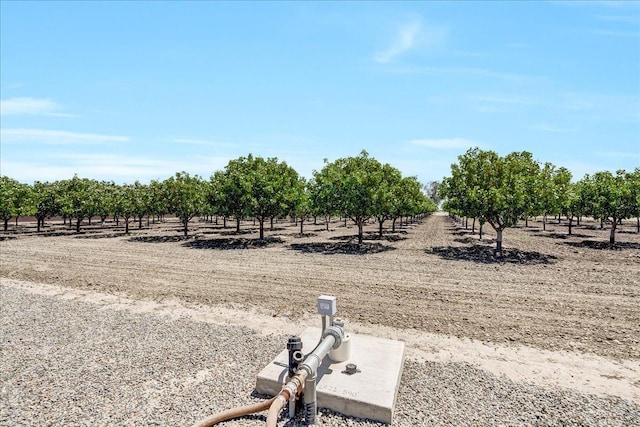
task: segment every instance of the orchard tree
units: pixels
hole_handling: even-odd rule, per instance
[[[83,219],[87,218],[95,212],[94,200],[91,194],[94,188],[93,184],[88,178],[80,178],[76,175],[71,180],[60,181],[60,205],[62,215],[76,220],[76,232],[80,233],[80,226]]]
[[[291,208],[295,198],[299,177],[296,171],[284,162],[279,163],[276,157],[265,159],[249,155],[246,159],[249,174],[248,179],[250,183],[250,215],[255,217],[259,223],[259,240],[264,239],[264,221],[269,218],[284,214]]]
[[[154,224],[156,216],[159,219],[167,213],[166,192],[164,186],[162,182],[156,180],[152,180],[148,186],[149,198],[149,212],[154,218]]]
[[[570,171],[564,167],[556,168],[556,166],[547,162],[540,170],[536,191],[537,197],[537,203],[539,207],[539,211],[543,216],[543,230],[546,230],[547,218],[549,214],[561,216],[560,214],[567,212],[566,208],[571,206],[573,201],[569,202],[570,192],[573,191],[571,184],[572,175]]]
[[[37,222],[37,232],[40,232],[45,220],[56,215],[60,212],[60,205],[59,201],[60,197],[58,187],[53,183],[36,181],[33,186],[33,199],[35,207],[35,215]]]
[[[125,185],[119,186],[114,193],[114,210],[117,216],[122,217],[125,223],[125,234],[129,234],[129,225],[131,218],[135,216],[136,192],[135,186],[126,184]]]
[[[186,172],[178,172],[173,176],[164,181],[164,183],[169,211],[179,218],[183,226],[184,236],[188,236],[188,223],[193,217],[198,215],[203,211],[206,200],[206,191],[204,183],[200,177],[196,175],[192,177]]]
[[[397,208],[400,202],[398,196],[401,192],[402,175],[400,171],[388,164],[383,164],[381,172],[381,179],[378,187],[374,189],[373,201],[374,205],[373,208],[374,214],[379,226],[379,237],[382,238],[383,232],[383,223],[388,220],[393,218],[397,212]]]
[[[339,201],[336,194],[336,189],[334,185],[333,169],[325,166],[322,170],[313,172],[313,178],[309,183],[311,203],[311,207],[314,216],[323,216],[325,221],[325,228],[328,232],[331,216],[339,212]],[[327,159],[324,159],[325,164],[328,164]]]
[[[441,183],[442,182],[436,181],[432,181],[423,187],[426,194],[433,202],[437,207],[441,203],[441,199],[439,195],[439,190]]]
[[[476,148],[468,150],[465,154],[458,157],[458,163],[451,166],[453,176],[443,179],[441,195],[447,199],[446,206],[456,212],[469,217],[478,217],[489,223],[496,232],[496,253],[502,253],[503,231],[507,228],[515,226],[520,218],[524,217],[530,209],[527,204],[532,199],[526,194],[531,188],[531,173],[535,168],[532,164],[530,153],[526,152],[515,152],[503,157],[492,151],[486,151]]]
[[[637,213],[637,189],[632,174],[628,174],[623,170],[618,170],[614,176],[610,171],[597,172],[592,176],[586,175],[582,182],[584,190],[585,204],[585,213],[601,220],[609,220],[611,224],[609,243],[615,245],[615,232],[620,221],[624,219],[635,217]]]
[[[304,221],[315,214],[312,202],[312,195],[311,186],[306,182],[304,178],[300,177],[298,182],[292,194],[294,198],[290,207],[290,213],[292,216],[300,221],[300,234],[303,234],[303,229]]]
[[[142,221],[143,217],[149,213],[151,204],[152,204],[151,197],[152,196],[148,186],[140,183],[139,181],[135,181],[133,185],[135,191],[134,208],[134,214],[138,219],[138,229],[142,229]]]
[[[19,182],[16,180],[3,175],[4,176],[0,176],[0,217],[4,222],[4,231],[8,231],[8,223],[10,219],[14,217],[17,218],[23,213],[29,192],[28,186]]]
[[[358,226],[358,244],[362,244],[363,236],[363,227],[367,220],[375,215],[375,193],[382,181],[382,165],[375,159],[370,157],[366,151],[362,151],[359,156],[354,157],[340,158],[329,164],[325,159],[325,166],[321,172],[316,175],[316,179],[320,178],[322,185],[327,191],[326,195],[330,208],[335,207],[341,213],[352,220]]]
[[[251,172],[248,165],[253,162],[253,156],[249,155],[247,158],[241,157],[237,159],[229,161],[224,170],[216,172],[211,179],[212,193],[211,191],[209,203],[214,203],[219,213],[225,217],[234,217],[236,220],[236,232],[240,232],[240,221],[250,214],[252,206],[251,194]]]
[[[102,182],[97,182],[92,192],[95,203],[95,214],[100,217],[101,225],[103,227],[106,220],[109,215],[114,215],[115,208],[114,203],[116,186],[114,182],[100,181]]]

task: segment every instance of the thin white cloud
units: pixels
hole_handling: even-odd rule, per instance
[[[0,137],[3,143],[24,143],[47,144],[55,145],[62,144],[99,144],[111,142],[127,142],[131,139],[126,136],[110,135],[86,133],[80,133],[67,131],[39,129],[12,128],[10,129],[0,129]]]
[[[399,29],[390,47],[384,50],[376,52],[373,59],[377,62],[383,64],[391,62],[398,56],[410,50],[414,45],[416,38],[421,30],[422,25],[420,21],[415,20],[413,21],[402,25]]]
[[[435,139],[417,139],[409,141],[408,140],[408,144],[424,147],[438,149],[465,149],[482,145],[475,141],[456,137],[457,138]]]
[[[65,117],[72,117],[72,115],[60,112],[61,106],[50,99],[42,98],[18,97],[0,100],[0,115],[43,115]]]

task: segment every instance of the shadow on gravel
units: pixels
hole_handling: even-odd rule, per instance
[[[638,234],[638,232],[634,230],[635,231],[627,230],[618,230],[617,229],[616,234]]]
[[[314,237],[318,235],[317,233],[311,232],[306,232],[302,233],[297,233],[289,234],[289,236],[296,238],[303,238]]]
[[[177,235],[175,236],[140,236],[132,237],[128,240],[132,242],[153,243],[163,243],[176,242],[193,239],[195,236],[189,236]]]
[[[573,233],[569,236],[568,233],[562,233],[550,232],[540,231],[542,232],[537,233],[538,236],[547,238],[564,240],[572,237],[579,238],[587,238],[592,236],[578,233]]]
[[[75,236],[75,238],[82,239],[97,239],[110,238],[114,238],[126,236],[123,232],[125,231],[118,233],[111,233],[93,234],[79,235]]]
[[[264,239],[230,238],[210,239],[205,240],[199,239],[183,243],[183,246],[194,249],[208,249],[225,250],[248,249],[252,249],[263,248],[285,242],[281,239],[276,237],[268,237]]]
[[[637,250],[640,249],[640,243],[630,242],[617,242],[613,245],[610,245],[608,241],[583,240],[582,242],[564,242],[564,244],[575,247],[583,248],[587,248],[601,250],[618,250],[633,249]]]
[[[434,247],[424,251],[428,254],[435,254],[446,260],[469,261],[473,262],[490,264],[495,263],[509,263],[526,265],[547,264],[553,264],[558,258],[552,255],[547,255],[537,252],[527,251],[523,251],[516,249],[504,249],[502,255],[496,255],[493,247],[476,245],[469,247],[454,247],[450,246],[442,247]]]
[[[478,241],[478,237],[466,237],[462,238],[459,238],[453,239],[455,242],[467,244],[471,244]]]
[[[362,255],[378,253],[396,249],[396,248],[378,243],[362,243],[360,246],[356,243],[334,243],[325,242],[321,243],[311,243],[291,244],[290,249],[306,253],[318,253],[328,255],[344,254],[351,255]]]
[[[251,234],[255,232],[256,232],[256,230],[248,229],[242,229],[239,231],[234,231],[236,230],[230,231],[223,231],[219,233],[220,235],[225,236],[233,236]]]
[[[384,241],[394,242],[399,241],[405,240],[408,238],[400,235],[400,231],[392,234],[384,234],[380,237],[378,233],[373,233],[369,232],[363,234],[363,240]],[[329,237],[329,240],[334,240],[352,242],[357,241],[359,235],[346,235],[340,236]],[[407,234],[406,230],[402,234]]]

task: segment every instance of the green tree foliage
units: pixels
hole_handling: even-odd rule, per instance
[[[326,192],[325,196],[330,209],[335,209],[340,213],[351,219],[358,226],[358,244],[362,244],[363,236],[363,227],[367,220],[376,214],[375,207],[376,190],[382,182],[382,165],[376,160],[370,157],[366,151],[362,151],[359,156],[354,157],[340,158],[329,164],[325,159],[325,166],[321,172],[315,176],[316,180]]]
[[[0,176],[0,216],[4,223],[4,231],[8,231],[8,222],[13,217],[17,218],[22,215],[30,214],[31,208],[31,202],[30,198],[31,194],[29,186],[6,176]]]
[[[515,152],[503,157],[492,151],[485,151],[475,148],[468,150],[465,154],[458,157],[458,163],[451,166],[452,176],[444,179],[441,188],[441,196],[446,199],[445,208],[451,212],[457,213],[463,216],[479,218],[490,224],[497,233],[496,252],[502,253],[503,230],[515,226],[518,220],[528,214],[535,199],[531,193],[535,187],[537,171],[531,154],[527,152]]]
[[[622,170],[618,170],[615,175],[608,171],[598,172],[592,176],[586,175],[582,180],[584,204],[585,213],[592,216],[597,219],[605,220],[609,220],[611,224],[609,243],[612,245],[615,244],[615,232],[620,221],[624,219],[635,217],[637,213],[637,191],[636,182],[634,178],[636,172],[630,174]]]
[[[388,164],[384,164],[379,172],[380,176],[380,180],[378,186],[374,188],[373,201],[373,209],[374,215],[378,223],[378,229],[379,237],[383,236],[383,225],[386,220],[393,219],[398,212],[398,209],[401,205],[402,201],[401,197],[402,193],[402,176],[400,171]]]
[[[297,184],[293,189],[292,194],[292,201],[290,214],[299,220],[300,224],[300,234],[303,234],[305,220],[314,215],[314,210],[312,202],[312,187],[306,182],[304,178],[300,177]]]
[[[179,218],[183,226],[184,236],[188,236],[188,222],[195,216],[200,214],[205,207],[206,199],[206,187],[203,180],[197,175],[191,176],[186,172],[179,172],[174,175],[163,182],[168,210]],[[134,204],[134,215],[136,211],[137,200]]]
[[[40,232],[45,220],[60,213],[60,193],[56,183],[40,182],[36,181],[33,186],[33,201],[35,208],[35,215],[37,222],[37,232]]]
[[[225,217],[234,217],[236,220],[236,232],[240,232],[240,221],[250,214],[252,205],[251,194],[252,179],[249,166],[253,161],[253,156],[251,154],[246,158],[242,157],[229,162],[223,171],[219,171],[214,174],[211,179],[211,190],[209,194],[209,203],[217,207],[216,210],[219,214]]]
[[[95,203],[95,198],[92,193],[96,183],[86,178],[79,178],[76,174],[72,179],[59,182],[60,198],[60,208],[62,215],[68,218],[72,218],[76,220],[76,232],[79,233],[82,220],[91,216],[95,215],[96,208]]]
[[[264,240],[264,220],[288,213],[295,208],[299,177],[296,171],[284,162],[278,162],[277,158],[264,159],[260,157],[254,157],[250,155],[246,159],[250,192],[249,214],[257,219],[259,223],[259,238]]]

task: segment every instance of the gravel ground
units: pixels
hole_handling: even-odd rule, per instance
[[[0,290],[1,355],[0,360],[0,424],[5,426],[128,425],[186,425],[217,411],[258,401],[264,397],[252,395],[256,374],[282,349],[287,337],[283,335],[263,335],[249,328],[192,321],[188,318],[173,319],[157,315],[102,309],[89,303],[27,293],[21,290],[2,286]],[[470,365],[457,363],[420,363],[407,361],[398,396],[394,426],[481,425],[580,425],[624,426],[639,425],[640,405],[614,397],[597,397],[563,389],[548,388],[515,382],[489,374]],[[362,426],[379,424],[321,410],[319,426]],[[265,423],[262,414],[223,424],[231,426],[256,426]],[[283,421],[279,425],[296,426],[298,421]]]

